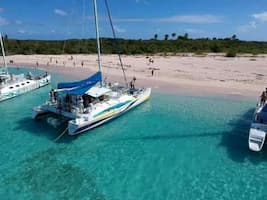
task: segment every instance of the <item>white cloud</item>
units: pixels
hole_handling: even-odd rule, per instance
[[[244,25],[238,27],[237,30],[240,32],[247,32],[253,29],[256,29],[257,27],[257,25],[255,21],[250,21],[248,24]]]
[[[138,3],[142,3],[146,5],[150,5],[149,1],[145,0],[135,0],[137,4]]]
[[[27,33],[25,32],[27,31],[20,29],[22,30],[18,30],[18,33],[23,34]]]
[[[0,26],[8,25],[9,24],[8,20],[3,17],[0,16]]]
[[[160,18],[159,21],[164,22],[168,22],[185,23],[204,24],[209,23],[218,23],[222,21],[221,17],[212,15],[176,15],[178,16],[174,16],[165,18]]]
[[[150,22],[153,20],[148,18],[147,19],[145,18],[114,18],[113,22],[114,21],[121,22]]]
[[[184,30],[186,31],[184,32],[186,32],[194,34],[201,34],[206,32],[204,31],[199,29],[195,29],[189,28]]]
[[[67,14],[68,13],[63,10],[59,9],[54,9],[54,13],[61,16],[66,16]]]
[[[251,21],[249,24],[250,27],[252,28],[256,28],[257,26],[256,27],[256,22],[255,21]]]
[[[260,21],[267,22],[267,11],[265,11],[265,12],[253,14],[252,16],[256,19]]]
[[[125,33],[126,31],[126,30],[115,25],[114,24],[114,28],[116,32],[121,33]]]
[[[22,23],[23,22],[19,20],[15,20],[15,22],[17,25],[21,25]]]
[[[120,18],[114,19],[114,21],[121,22],[156,22],[175,23],[184,23],[199,24],[203,24],[218,23],[222,22],[222,17],[213,15],[178,15],[174,16],[161,18],[128,18],[124,19]]]

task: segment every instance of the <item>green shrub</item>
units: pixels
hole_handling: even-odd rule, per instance
[[[226,57],[236,57],[236,52],[232,50],[231,50],[227,52],[225,56]]]

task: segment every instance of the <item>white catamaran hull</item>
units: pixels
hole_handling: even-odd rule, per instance
[[[256,152],[261,151],[262,148],[264,144],[267,130],[267,125],[258,123],[252,123],[251,126],[249,133],[249,141],[248,139],[249,145],[249,149]]]
[[[107,111],[102,114],[98,117],[92,117],[92,113],[85,114],[81,114],[77,116],[71,112],[67,112],[57,109],[56,106],[44,104],[44,105],[33,108],[32,116],[33,120],[43,115],[50,113],[61,115],[70,119],[71,119],[68,123],[68,134],[71,135],[76,135],[80,133],[84,132],[101,125],[121,115],[142,103],[149,99],[149,98],[151,94],[151,88],[146,88],[148,89],[145,89],[140,93],[136,96],[129,98],[132,100],[125,101],[123,104],[121,101],[122,106],[110,109],[105,109],[109,111]],[[113,107],[115,106],[110,106]]]
[[[24,79],[21,80],[3,87],[0,90],[0,101],[3,101],[26,93],[39,88],[47,85],[50,84],[51,80],[51,75],[48,75],[46,76],[36,80]]]
[[[95,121],[96,120],[88,121],[87,121],[83,118],[78,119],[69,121],[68,126],[68,134],[71,135],[75,135],[94,128],[103,124],[125,113],[135,107],[148,100],[151,94],[151,88],[147,88],[144,92],[137,96],[135,101],[129,103],[124,106],[118,110],[116,111],[111,115],[99,120]]]

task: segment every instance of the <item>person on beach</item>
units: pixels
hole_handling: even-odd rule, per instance
[[[152,69],[151,72],[152,78],[154,74],[154,69]]]
[[[260,103],[261,101],[261,105],[264,105],[266,101],[267,97],[267,89],[266,87],[265,91],[263,91],[260,97],[261,98]]]
[[[149,58],[148,62],[148,66],[149,65],[154,63],[154,60],[153,59],[148,57]]]

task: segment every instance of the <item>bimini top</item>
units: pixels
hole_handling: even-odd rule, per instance
[[[84,94],[97,83],[102,80],[102,76],[101,72],[98,72],[96,73],[90,77],[86,79],[81,81],[73,82],[59,83],[57,87],[58,90],[59,88],[59,91],[65,92],[69,94],[76,95],[82,95]]]
[[[108,93],[112,91],[108,88],[95,86],[91,88],[85,93],[91,96],[96,98]]]

